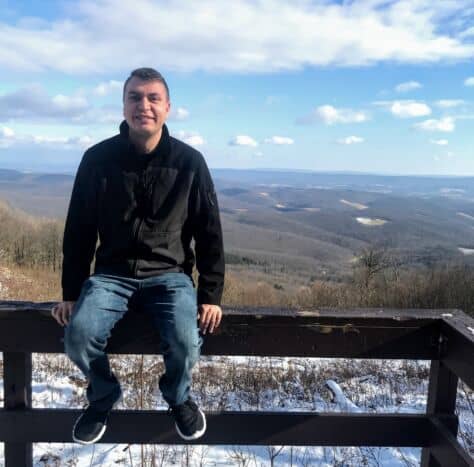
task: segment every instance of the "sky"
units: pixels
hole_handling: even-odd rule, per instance
[[[291,0],[234,0],[228,3],[217,0],[137,0],[126,2],[115,0],[36,1],[0,0],[0,167],[31,171],[74,173],[86,148],[117,133],[122,117],[122,85],[132,69],[144,66],[157,68],[169,83],[172,111],[167,123],[170,133],[202,152],[211,168],[259,168],[425,175],[474,175],[474,0]]]

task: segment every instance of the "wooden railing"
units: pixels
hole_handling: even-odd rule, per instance
[[[231,355],[431,360],[427,408],[426,414],[392,413],[238,412],[208,412],[208,429],[204,437],[194,442],[200,444],[286,445],[423,447],[421,466],[473,466],[472,460],[457,441],[458,419],[455,414],[456,392],[459,378],[474,389],[474,320],[457,310],[323,309],[302,310],[254,309],[226,309],[223,321],[217,333],[206,337],[202,350],[202,355]],[[0,302],[0,349],[3,353],[4,379],[4,408],[0,410],[0,441],[5,442],[5,467],[32,466],[32,442],[71,442],[71,428],[80,411],[71,409],[34,409],[31,402],[32,352],[63,353],[63,331],[50,316],[51,303]],[[121,411],[112,411],[109,428],[103,439],[105,443],[183,444],[183,440],[176,435],[170,419],[163,411]],[[108,352],[124,354],[157,354],[159,339],[144,315],[129,313],[115,328],[108,347]]]

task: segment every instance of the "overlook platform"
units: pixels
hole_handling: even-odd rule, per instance
[[[474,390],[474,320],[458,310],[382,309],[318,309],[298,310],[261,308],[243,309],[226,308],[221,326],[214,334],[206,336],[202,351],[202,355],[220,355],[431,360],[426,414],[321,413],[311,412],[224,412],[207,413],[208,429],[204,437],[189,444],[356,446],[423,447],[421,466],[442,467],[473,466],[473,461],[457,441],[458,419],[455,414],[456,392],[459,378]],[[36,409],[32,407],[31,390],[32,352],[63,353],[63,330],[50,316],[51,303],[0,301],[0,349],[3,353],[5,405],[0,411],[0,441],[5,442],[5,467],[32,466],[32,442],[71,442],[71,428],[80,411],[71,409]],[[112,411],[109,428],[102,441],[106,443],[188,444],[177,436],[170,419],[164,411],[127,411]],[[159,339],[144,315],[131,312],[115,328],[108,347],[109,353],[128,354],[159,354]]]

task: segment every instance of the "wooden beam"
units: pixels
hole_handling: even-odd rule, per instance
[[[429,466],[456,467],[474,467],[474,461],[458,442],[450,427],[445,423],[441,417],[433,417],[431,420],[431,442],[430,451],[433,461]]]
[[[307,312],[280,314],[275,316],[268,313],[254,314],[228,313],[215,334],[205,336],[202,355],[232,355],[357,358],[386,358],[433,359],[438,357],[439,320],[428,318],[418,311],[416,319],[394,310],[391,317],[384,309],[384,313],[373,311],[357,317],[350,313],[337,315],[326,311],[322,316]],[[0,312],[0,350],[8,351],[13,350],[36,352],[63,352],[63,329],[43,310],[24,310],[17,308],[6,312],[4,304]],[[147,316],[136,312],[130,312],[115,327],[107,350],[112,353],[147,354],[159,354],[159,339]]]
[[[444,318],[441,324],[441,335],[445,341],[443,352],[441,356],[443,363],[472,389],[474,390],[474,319],[466,315],[458,313],[452,317],[448,317]]]
[[[31,354],[26,354],[18,352],[4,352],[3,356],[4,384],[4,410],[8,413],[14,414],[19,409],[31,409],[32,393],[31,383],[32,369],[32,361]],[[20,437],[8,440],[11,442],[6,442],[4,447],[5,467],[32,466],[32,461],[33,451],[31,442],[22,439]],[[8,424],[4,428],[9,429]]]
[[[207,413],[208,430],[203,438],[196,440],[195,444],[223,445],[227,444],[258,445],[275,445],[355,446],[427,446],[429,442],[429,421],[425,416],[417,414],[348,414],[285,412],[223,412],[219,413]],[[6,441],[45,442],[70,442],[72,426],[80,411],[76,410],[44,409],[32,409],[19,411],[0,410],[0,440]],[[183,444],[183,440],[177,436],[172,418],[163,411],[113,411],[110,417],[108,429],[102,443],[134,443]]]

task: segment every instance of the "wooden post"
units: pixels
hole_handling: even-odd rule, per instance
[[[32,357],[31,353],[10,352],[4,352],[3,356],[4,374],[4,391],[5,409],[10,410],[19,410],[32,407],[32,390],[31,386],[32,370]],[[5,463],[5,467],[16,467],[20,466],[31,467],[33,464],[32,447],[32,443],[10,442],[6,442],[4,451]]]
[[[456,397],[458,381],[458,377],[453,373],[439,360],[433,360],[431,363],[429,385],[428,389],[427,414],[441,416],[446,423],[447,428],[456,436],[458,427],[458,420],[455,411]],[[430,448],[427,447],[422,449],[421,463],[421,467],[440,467],[440,465],[433,455]]]

